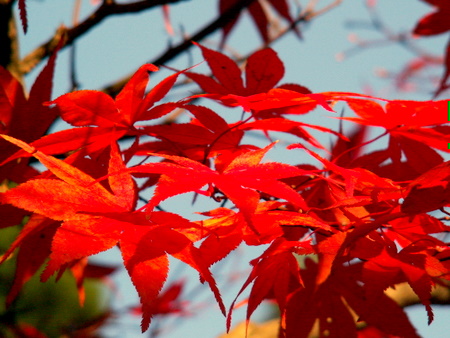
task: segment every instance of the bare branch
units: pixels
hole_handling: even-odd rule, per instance
[[[216,19],[189,38],[184,40],[179,44],[167,50],[157,58],[149,62],[156,65],[161,65],[173,59],[183,52],[193,46],[192,42],[194,41],[198,42],[219,29],[223,28],[228,23],[238,16],[241,11],[249,6],[249,5],[256,0],[243,0],[238,2],[234,5]],[[118,93],[128,81],[132,75],[130,75],[107,87],[102,90],[112,96],[118,95]]]
[[[15,76],[20,80],[20,75],[18,71],[19,50],[18,46],[17,35],[17,31],[14,18],[12,9],[13,1],[7,0],[0,0],[0,65],[7,69]]]
[[[223,27],[237,16],[242,10],[250,5],[254,0],[244,0],[239,2],[210,24],[190,38],[185,40],[177,46],[170,49],[154,60],[149,62],[157,65],[161,65],[174,58],[192,46],[192,41],[200,41],[208,35]],[[340,4],[343,0],[335,0],[333,3],[319,10],[314,11],[313,8],[300,14],[290,25],[283,29],[282,29],[266,43],[258,49],[262,49],[267,47],[291,31],[296,29],[297,25],[303,22],[307,22],[316,17],[324,14]],[[131,76],[130,74],[124,78],[111,85],[110,85],[102,90],[112,96],[118,95],[118,93],[129,80]],[[243,58],[237,58],[236,61],[241,62],[247,59],[248,55]]]
[[[20,72],[24,75],[28,73],[53,52],[62,34],[60,33],[64,33],[66,40],[63,48],[74,43],[74,41],[97,25],[106,18],[113,15],[136,13],[162,5],[172,3],[182,2],[187,0],[156,0],[150,1],[144,0],[140,0],[132,3],[122,4],[117,4],[112,1],[104,1],[100,7],[86,19],[75,27],[69,29],[65,28],[61,28],[57,30],[54,36],[23,58],[20,63]]]

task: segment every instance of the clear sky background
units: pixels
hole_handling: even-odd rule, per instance
[[[367,41],[382,40],[380,33],[368,28],[369,16],[364,1],[344,0],[340,6],[317,18],[302,28],[303,41],[291,34],[271,45],[285,64],[286,74],[283,82],[300,83],[315,92],[330,91],[368,92],[373,95],[391,99],[396,98],[426,100],[431,98],[431,87],[422,92],[395,92],[391,81],[376,75],[385,72],[397,72],[415,56],[397,43],[385,43],[373,48],[365,48],[340,62],[337,56],[353,47],[355,38]],[[217,0],[191,0],[171,5],[171,19],[176,35],[171,37],[165,32],[161,9],[130,15],[123,15],[109,18],[79,40],[76,45],[76,69],[81,89],[98,89],[134,71],[141,65],[158,57],[170,43],[175,44],[180,41],[182,34],[191,35],[217,15]],[[195,298],[194,303],[202,305],[198,315],[175,321],[162,322],[161,327],[172,326],[171,330],[160,336],[165,338],[186,337],[206,338],[214,337],[225,330],[225,321],[212,300],[212,295],[206,286],[199,290],[197,276],[175,266],[171,279],[186,275],[189,280],[187,297]],[[28,0],[29,31],[26,36],[20,35],[21,54],[25,55],[51,36],[60,24],[72,26],[73,1],[49,0]],[[419,18],[431,11],[431,7],[418,0],[378,0],[378,10],[385,24],[394,32],[410,32]],[[407,311],[423,337],[448,337],[448,318],[450,311],[439,311],[435,306],[436,320],[429,329],[426,324],[427,318],[424,308],[417,307]],[[229,39],[229,49],[244,56],[262,43],[258,34],[246,15]],[[221,263],[213,269],[217,278],[235,270],[248,271],[248,260],[257,257],[258,252],[241,249],[240,253]],[[140,318],[125,317],[117,318],[105,333],[107,337],[141,337],[139,325]],[[136,305],[137,296],[125,273],[119,273],[113,278],[118,285],[118,299],[115,303],[116,308],[124,312],[128,306]],[[69,53],[66,49],[59,54],[55,80],[54,98],[70,90],[68,69]],[[197,48],[192,48],[190,53],[170,62],[169,66],[182,69],[203,61]],[[416,41],[420,46],[436,54],[443,53],[446,36]],[[234,298],[242,282],[232,283],[222,279],[221,286],[225,288],[224,297],[227,307]],[[120,262],[120,256],[117,250],[101,255],[100,260]],[[214,34],[202,43],[211,48],[217,46],[221,34]],[[83,0],[82,17],[94,10],[90,0]],[[166,70],[152,76],[151,85],[171,72]],[[186,201],[173,199],[168,206],[184,208]],[[236,323],[243,319],[244,310],[238,310],[234,317]],[[27,78],[28,86],[32,83],[40,67]],[[321,0],[316,7],[321,8],[333,1]],[[322,115],[316,123],[327,124]],[[186,92],[178,91],[181,95],[170,99],[181,99]],[[206,65],[201,65],[197,71],[207,71]],[[302,5],[308,1],[298,0]]]

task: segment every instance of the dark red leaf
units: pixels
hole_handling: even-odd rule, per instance
[[[416,27],[414,28],[413,33],[419,35],[427,36],[436,35],[443,33],[450,30],[450,24],[448,18],[450,14],[450,6],[445,7],[445,4],[441,9],[435,12],[429,14],[421,18]]]
[[[241,71],[234,61],[225,55],[207,48],[201,45],[198,45],[201,49],[203,56],[207,62],[212,71],[214,76],[217,80],[228,92],[226,93],[239,94],[244,92],[244,87],[243,82],[241,76]]]
[[[246,74],[246,88],[249,95],[256,93],[265,92],[275,87],[278,82],[284,77],[284,65],[273,50],[268,47],[253,54],[248,58],[245,70]]]

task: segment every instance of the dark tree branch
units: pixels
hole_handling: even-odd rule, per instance
[[[0,0],[0,65],[8,70],[19,79],[21,78],[18,69],[18,63],[19,57],[17,35],[17,31],[13,14],[12,5],[13,7],[13,1],[9,0]]]
[[[247,8],[250,4],[257,0],[241,0],[208,25],[196,33],[191,37],[183,41],[179,44],[167,50],[155,59],[149,62],[156,65],[162,65],[176,57],[191,47],[193,41],[198,42],[202,40],[209,35],[222,28],[228,23],[235,19],[243,9]],[[131,77],[131,74],[115,83],[104,88],[103,91],[112,96],[116,96]]]
[[[154,0],[150,1],[146,0],[140,0],[135,2],[127,4],[117,4],[113,1],[104,1],[100,7],[86,19],[75,27],[69,29],[62,27],[58,29],[54,36],[23,58],[20,63],[20,72],[24,75],[28,73],[53,52],[58,42],[64,34],[66,39],[63,48],[72,44],[73,44],[76,39],[83,35],[97,25],[106,18],[113,15],[136,13],[165,4],[181,2],[187,0]]]
[[[176,57],[183,52],[191,47],[193,41],[199,42],[210,34],[222,28],[228,23],[237,17],[241,11],[249,6],[249,5],[256,0],[243,0],[238,2],[215,20],[188,39],[186,39],[178,45],[165,51],[164,53],[152,61],[147,62],[157,65],[162,65]],[[262,49],[268,46],[275,41],[281,38],[289,32],[295,29],[298,24],[308,22],[314,18],[323,14],[331,10],[340,4],[343,0],[335,0],[334,2],[319,10],[316,10],[312,7],[303,13],[287,27],[280,30],[272,39],[259,48]],[[122,79],[104,88],[103,91],[112,96],[117,95],[123,87],[130,79],[132,75],[128,75]],[[236,60],[239,62],[246,60],[248,56]]]

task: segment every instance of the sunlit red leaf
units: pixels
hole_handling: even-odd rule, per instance
[[[203,261],[199,251],[187,237],[176,231],[162,226],[162,224],[158,227],[136,227],[132,229],[124,229],[121,242],[121,247],[122,253],[126,267],[141,299],[143,313],[142,330],[145,331],[150,323],[154,304],[160,291],[166,280],[168,271],[168,266],[167,253],[189,265],[198,271],[202,279],[207,281],[215,296],[221,310],[225,315],[225,309],[219,291],[211,274]],[[161,219],[164,223],[164,216],[169,215],[165,213],[155,213],[151,219],[154,224],[158,224]],[[165,222],[171,223],[171,218],[178,222],[180,218],[178,215],[176,218],[170,217]],[[150,282],[148,276],[156,276]],[[181,226],[175,223],[171,226]],[[185,221],[186,225],[190,223]]]
[[[56,105],[61,113],[61,116],[65,121],[74,126],[87,126],[92,125],[104,127],[125,126],[123,119],[123,115],[116,109],[114,101],[110,96],[102,92],[90,90],[82,90],[60,96],[55,100],[51,102],[51,105]]]
[[[139,294],[142,306],[143,314],[143,318],[141,324],[142,331],[148,330],[153,312],[153,304],[166,281],[169,269],[169,263],[167,255],[162,247],[155,247],[152,245],[151,228],[142,227],[133,231],[125,231],[123,235],[123,240],[121,244],[121,250],[125,266]]]
[[[74,167],[62,161],[37,151],[27,144],[7,136],[2,136],[37,157],[58,179],[37,179],[26,182],[0,195],[1,201],[45,216],[55,220],[64,221],[63,225],[57,230],[52,243],[52,249],[51,260],[43,276],[44,280],[64,264],[108,249],[116,244],[120,236],[121,222],[80,214],[81,213],[114,213],[130,211],[135,202],[135,196],[133,183],[129,175],[123,172],[124,168],[123,163],[119,157],[117,148],[112,147],[109,169],[110,174],[119,172],[119,178],[109,178],[111,189],[121,196],[112,194],[93,178]]]
[[[260,197],[258,190],[289,201],[299,208],[307,209],[305,202],[297,192],[277,179],[300,175],[304,172],[295,167],[275,162],[259,164],[262,158],[273,145],[271,145],[260,150],[245,152],[237,156],[225,167],[215,171],[200,163],[189,159],[176,156],[164,155],[157,155],[177,163],[152,163],[139,166],[130,169],[131,172],[150,173],[162,173],[153,197],[148,204],[148,210],[152,209],[162,201],[172,196],[192,191],[197,192],[206,185],[213,184],[229,198],[243,213],[249,222],[251,222],[251,215],[255,210]],[[172,184],[177,180],[177,185]]]

